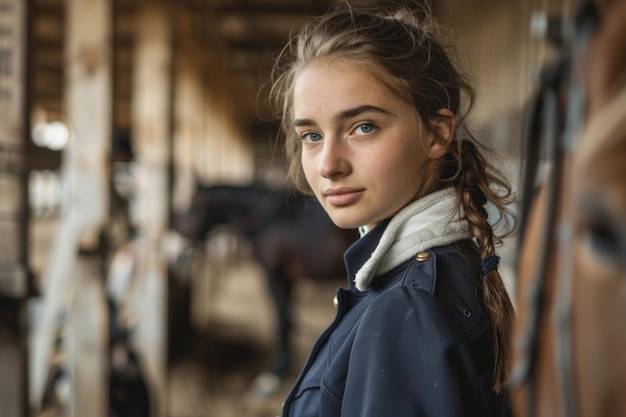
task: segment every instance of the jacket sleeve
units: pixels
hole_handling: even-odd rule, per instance
[[[385,294],[369,307],[358,327],[350,357],[341,413],[345,417],[391,417],[480,416],[479,386],[471,351],[471,344],[449,309],[434,296],[418,289],[399,287]]]

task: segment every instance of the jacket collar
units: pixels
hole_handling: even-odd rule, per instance
[[[354,278],[355,278],[357,272],[369,258],[376,248],[390,220],[388,219],[382,222],[374,228],[370,230],[360,238],[352,244],[344,254],[344,262],[349,283],[351,288],[355,288]]]
[[[455,189],[451,187],[430,194],[409,204],[388,221],[384,223],[384,227],[376,227],[362,238],[367,240],[359,251],[358,264],[352,263],[361,266],[354,276],[351,269],[348,276],[353,277],[358,291],[365,291],[375,276],[389,271],[412,257],[418,252],[445,245],[471,237],[470,227],[462,208],[457,206]]]

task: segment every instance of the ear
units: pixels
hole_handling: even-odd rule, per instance
[[[432,119],[431,122],[438,134],[440,139],[438,140],[432,139],[428,153],[430,159],[439,159],[447,152],[448,146],[451,142],[454,136],[456,128],[456,119],[453,113],[448,109],[440,109],[438,112],[438,117]]]

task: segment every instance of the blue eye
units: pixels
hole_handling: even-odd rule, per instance
[[[371,133],[375,130],[375,126],[369,123],[364,123],[358,126],[357,126],[355,130],[355,134],[360,135],[366,135]]]
[[[322,138],[322,136],[321,135],[316,133],[310,132],[311,133],[306,133],[301,135],[300,137],[303,141],[308,142],[317,142],[321,140]]]

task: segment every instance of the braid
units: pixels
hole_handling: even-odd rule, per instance
[[[461,171],[458,186],[461,203],[471,227],[472,233],[476,240],[477,245],[483,258],[494,254],[493,232],[492,227],[487,221],[488,214],[485,208],[487,201],[485,193],[489,191],[489,184],[480,180],[486,177],[485,161],[481,154],[477,152],[476,147],[472,142],[465,140],[461,142]]]
[[[458,189],[459,204],[463,207],[479,252],[482,258],[495,255],[495,247],[502,243],[502,236],[497,236],[492,225],[488,220],[488,213],[484,205],[491,202],[501,214],[499,221],[507,222],[513,215],[506,206],[513,200],[511,187],[498,170],[487,162],[474,141],[468,139],[459,141],[455,140],[444,158],[440,175],[443,181],[454,185]],[[490,319],[496,360],[496,366],[494,378],[494,390],[499,393],[506,383],[511,354],[509,347],[511,339],[512,323],[514,316],[514,309],[498,270],[494,269],[485,274],[482,278],[483,299]],[[493,185],[499,186],[501,192],[494,191]],[[509,234],[513,231],[509,228]]]

